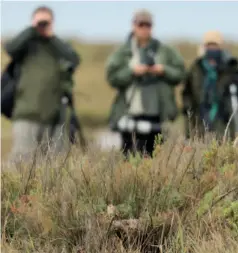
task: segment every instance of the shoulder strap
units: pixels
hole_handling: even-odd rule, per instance
[[[156,39],[152,39],[152,44],[151,48],[154,53],[158,53],[156,52],[160,49],[161,43],[160,41]]]
[[[138,56],[139,58],[139,53],[136,40],[135,41],[132,37],[133,34],[131,33],[127,42],[129,45],[130,43],[129,49],[130,47],[132,57],[134,57]],[[131,95],[129,99],[127,100],[126,101],[126,106],[125,110],[128,110],[130,108],[131,104],[136,92],[136,87],[134,86],[133,85]]]
[[[126,101],[126,110],[128,110],[130,108],[131,104],[136,92],[136,88],[135,84],[132,88],[131,96],[130,97],[128,101]]]
[[[159,40],[155,39],[152,39],[152,41],[151,48],[154,54],[156,54],[157,53],[159,49],[161,44]],[[131,95],[129,99],[126,104],[126,110],[128,110],[131,104],[136,92],[136,88],[137,87],[133,86]],[[137,48],[136,42],[133,40],[131,40],[131,48],[132,55],[136,54],[138,53]],[[131,39],[131,35],[130,38]]]

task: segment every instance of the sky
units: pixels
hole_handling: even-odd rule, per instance
[[[159,38],[168,39],[176,39],[185,38],[198,41],[207,30],[220,30],[228,39],[238,41],[237,17],[238,9],[238,2],[231,2],[227,1],[219,2],[176,1],[113,1],[109,2],[103,1],[76,1],[1,1],[1,37],[14,35],[29,25],[32,11],[40,5],[47,5],[53,9],[56,17],[55,24],[55,31],[59,36],[76,37],[90,41],[122,41],[127,35],[130,30],[132,15],[138,9],[145,8],[152,12],[155,18],[154,35]]]

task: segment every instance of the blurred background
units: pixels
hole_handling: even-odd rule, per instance
[[[208,30],[220,30],[224,35],[227,42],[227,47],[232,54],[238,56],[238,36],[236,20],[237,18],[238,2],[230,2],[226,1],[222,2],[172,2],[168,1],[164,2],[157,1],[151,2],[122,1],[114,2],[95,2],[87,1],[83,2],[57,1],[31,1],[27,2],[1,1],[1,69],[3,69],[9,60],[2,46],[5,41],[18,33],[30,24],[31,15],[34,9],[40,5],[46,5],[52,8],[55,13],[55,33],[59,36],[71,42],[73,46],[81,56],[82,63],[75,75],[75,86],[74,93],[78,114],[87,135],[91,137],[91,132],[95,133],[101,129],[106,129],[107,125],[107,120],[111,104],[115,93],[105,81],[104,70],[106,59],[120,43],[122,43],[130,31],[132,14],[138,9],[146,8],[153,13],[155,19],[154,36],[160,40],[173,45],[179,49],[185,60],[187,67],[195,59],[200,41],[204,33]],[[2,117],[1,124],[1,131],[2,155],[6,155],[11,146],[11,123]],[[176,89],[176,95],[178,106],[181,107],[180,92],[182,88],[182,84]]]

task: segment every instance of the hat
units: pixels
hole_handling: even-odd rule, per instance
[[[203,44],[215,43],[216,44],[220,46],[223,46],[224,41],[223,38],[222,34],[220,32],[216,31],[210,31],[206,33],[203,38]]]
[[[140,10],[139,10],[136,12],[135,13],[133,17],[133,22],[147,22],[152,24],[153,23],[153,19],[152,15],[148,10],[144,9]]]

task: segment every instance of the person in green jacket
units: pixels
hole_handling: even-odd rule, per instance
[[[217,31],[209,31],[204,36],[201,54],[193,63],[190,68],[185,79],[183,94],[183,99],[185,119],[185,130],[187,138],[196,136],[199,137],[204,137],[205,132],[209,132],[216,133],[216,136],[220,139],[224,136],[226,127],[233,112],[234,114],[228,128],[229,138],[235,138],[235,127],[238,129],[236,125],[238,114],[237,116],[238,82],[237,76],[238,70],[238,61],[233,57],[229,56],[224,47],[224,40],[222,34]]]
[[[177,108],[175,100],[174,88],[183,79],[185,70],[183,60],[179,53],[173,48],[163,43],[152,37],[153,16],[146,10],[140,10],[135,13],[132,22],[132,31],[125,43],[109,57],[106,68],[106,75],[108,83],[118,91],[114,104],[112,106],[110,118],[110,129],[121,132],[124,153],[128,155],[128,151],[136,151],[145,152],[152,156],[155,138],[161,131],[161,124],[165,121],[175,119],[177,114]]]
[[[62,94],[69,88],[65,87],[64,78],[65,73],[69,67],[75,68],[79,63],[80,60],[77,54],[71,47],[56,36],[53,29],[54,21],[53,11],[49,8],[45,6],[41,6],[34,11],[32,17],[32,25],[24,30],[18,35],[6,44],[5,48],[10,57],[20,65],[20,75],[15,98],[15,104],[13,112],[13,142],[12,155],[13,157],[25,155],[32,153],[40,143],[47,142],[52,138],[52,142],[51,150],[60,151],[64,148],[62,131],[63,127],[59,122]]]

